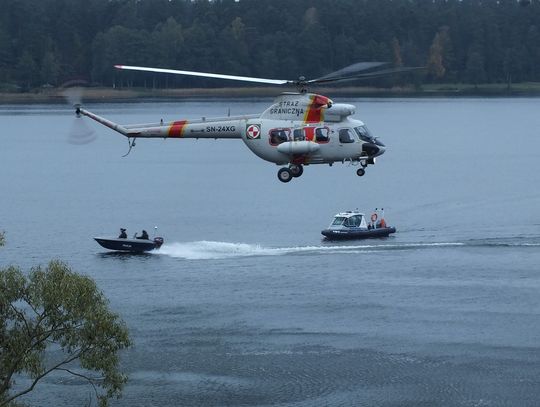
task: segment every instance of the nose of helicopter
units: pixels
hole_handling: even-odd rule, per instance
[[[371,157],[374,157],[382,155],[385,151],[385,147],[382,143],[378,143],[378,145],[373,143],[364,143],[362,146],[362,151]]]

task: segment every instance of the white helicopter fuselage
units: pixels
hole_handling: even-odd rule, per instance
[[[347,104],[334,104],[325,96],[307,93],[286,93],[277,97],[271,106],[261,114],[218,118],[131,125],[119,125],[84,109],[77,108],[77,114],[89,117],[129,138],[184,138],[207,139],[242,139],[249,149],[260,158],[279,165],[290,165],[294,177],[301,176],[302,165],[317,164],[332,164],[336,162],[349,162],[362,165],[357,175],[363,175],[366,166],[375,162],[375,157],[384,153],[384,145],[370,134],[362,121],[350,118],[355,112],[355,106]],[[283,177],[278,174],[280,181],[288,182],[291,178]],[[299,174],[293,171],[299,169]]]
[[[257,119],[251,119],[246,122],[246,129],[256,125],[260,130],[261,134],[260,138],[250,138],[247,130],[242,138],[249,149],[260,158],[279,165],[284,165],[289,163],[306,165],[313,164],[331,164],[335,162],[358,161],[363,157],[362,142],[354,133],[354,128],[364,126],[363,122],[348,118],[338,123],[321,122],[317,123],[304,123],[296,121],[274,120],[267,120],[262,123]],[[339,130],[349,129],[352,137],[340,141]]]

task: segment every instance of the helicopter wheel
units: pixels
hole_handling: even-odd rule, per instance
[[[289,167],[289,169],[293,177],[300,177],[303,173],[303,167],[302,165],[292,164]]]
[[[367,161],[363,160],[359,162],[361,163],[360,164],[362,168],[366,168],[368,165]]]
[[[366,173],[365,172],[364,168],[361,168],[356,171],[356,172],[358,176],[362,176]]]
[[[293,177],[293,173],[292,172],[289,168],[285,167],[279,170],[277,176],[278,174],[278,179],[282,182],[286,183],[290,181]]]

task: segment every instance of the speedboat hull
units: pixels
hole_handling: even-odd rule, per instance
[[[395,227],[382,227],[384,228],[367,229],[345,230],[341,230],[325,229],[320,232],[324,235],[326,239],[331,240],[348,240],[359,239],[374,238],[387,237],[391,234],[396,232]]]
[[[163,238],[155,238],[154,240],[142,239],[111,238],[105,238],[95,237],[94,239],[103,247],[110,250],[119,251],[139,253],[153,250],[159,248],[163,242]]]

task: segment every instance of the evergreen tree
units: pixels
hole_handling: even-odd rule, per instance
[[[60,66],[58,61],[54,53],[49,51],[45,54],[41,63],[41,81],[45,84],[58,85],[58,80],[60,72]]]
[[[477,85],[485,80],[486,75],[484,65],[484,60],[482,56],[479,52],[472,51],[469,56],[467,63],[466,70],[466,74],[468,78],[468,81],[472,83],[477,87]]]
[[[38,84],[37,77],[38,67],[31,52],[27,50],[23,52],[17,63],[16,70],[16,75],[22,87],[27,90]]]

